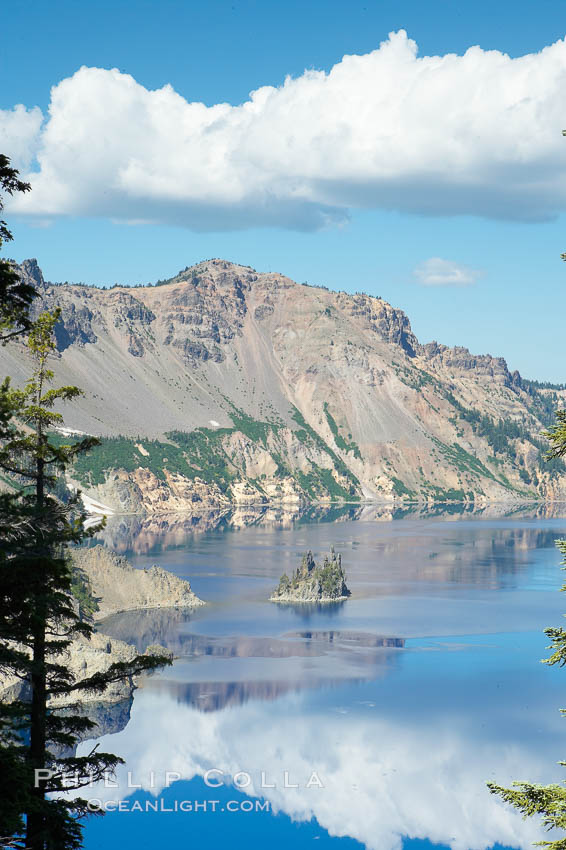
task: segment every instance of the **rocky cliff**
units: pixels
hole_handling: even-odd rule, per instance
[[[87,580],[90,592],[96,603],[96,609],[93,613],[94,620],[100,620],[117,613],[136,610],[166,608],[197,608],[205,603],[192,592],[190,583],[155,565],[148,569],[136,570],[126,558],[101,545],[91,548],[74,550],[72,557],[74,567]]]
[[[416,340],[407,317],[380,298],[297,284],[280,274],[261,274],[250,268],[219,260],[203,262],[153,286],[101,289],[79,285],[46,283],[35,260],[22,263],[20,272],[41,292],[36,309],[60,305],[64,315],[57,331],[58,363],[54,364],[59,382],[81,385],[86,394],[65,413],[68,429],[101,437],[104,443],[75,465],[71,478],[106,512],[165,512],[214,505],[277,503],[290,506],[321,500],[438,501],[488,502],[514,499],[566,497],[566,475],[563,463],[545,464],[542,431],[552,420],[554,408],[564,404],[565,390],[526,382],[500,358]],[[22,381],[30,369],[20,343],[0,349],[0,371]]]

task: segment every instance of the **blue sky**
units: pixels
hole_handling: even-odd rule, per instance
[[[45,128],[51,88],[72,77],[74,89],[60,87],[59,130],[46,138],[59,183],[32,176],[39,165],[29,154],[35,207],[6,211],[16,239],[7,251],[18,260],[36,255],[48,279],[106,284],[143,282],[165,277],[201,259],[217,256],[338,289],[369,291],[406,310],[418,338],[468,346],[473,352],[502,355],[525,376],[565,382],[566,363],[562,349],[566,265],[558,257],[566,247],[562,187],[566,170],[566,142],[559,135],[566,123],[566,84],[561,51],[546,61],[535,59],[524,75],[509,76],[507,66],[489,58],[493,50],[515,57],[537,53],[566,35],[562,3],[412,2],[174,2],[31,2],[8,6],[3,12],[3,28],[13,36],[2,45],[0,111],[24,104],[31,128],[34,107],[40,107]],[[367,56],[401,28],[418,44],[418,56],[462,54],[474,44],[483,48],[473,69],[445,68],[440,94],[426,90],[428,115],[420,117],[409,92],[417,79],[404,88],[402,142],[415,134],[414,146],[402,153],[412,166],[394,165],[385,185],[375,173],[371,144],[357,160],[335,145],[322,148],[307,185],[297,175],[297,164],[319,143],[312,138],[293,155],[296,134],[285,124],[300,126],[302,89],[293,88],[256,122],[243,142],[239,115],[227,113],[223,146],[239,134],[238,158],[262,163],[273,154],[251,194],[240,191],[247,174],[236,174],[238,201],[217,198],[233,173],[214,175],[215,159],[198,172],[204,182],[197,200],[193,196],[194,173],[185,174],[185,161],[207,156],[207,135],[199,148],[159,146],[159,136],[143,162],[159,173],[161,149],[166,168],[153,194],[124,204],[116,193],[109,200],[92,186],[114,178],[100,158],[100,173],[89,173],[73,146],[68,161],[77,163],[78,181],[59,164],[69,140],[86,148],[104,135],[105,100],[129,91],[136,104],[168,83],[175,92],[161,103],[169,140],[185,107],[176,100],[238,106],[261,86],[281,87],[287,75],[299,80],[307,68],[328,72],[337,64],[344,71],[331,99],[324,79],[308,84],[325,133],[336,133],[335,121],[351,122],[345,139],[361,135],[356,113],[380,91],[388,134],[396,124],[397,75],[413,67],[402,39],[389,66],[341,65],[343,55]],[[462,139],[458,151],[446,150],[447,185],[434,179],[434,124],[442,144],[451,127],[475,127],[477,142]],[[175,182],[176,169],[192,188],[172,205],[165,202],[161,187]],[[503,90],[513,86],[517,113],[508,112],[509,102],[489,96],[491,73],[495,90],[500,72]],[[452,84],[454,123],[443,126],[442,100]],[[75,75],[81,66],[122,71],[117,77]],[[291,183],[309,198],[305,209],[286,191]],[[38,120],[29,131],[29,151],[37,151]],[[275,197],[272,226],[262,226],[263,210],[271,216],[268,198]],[[320,177],[321,165],[335,171],[330,188]],[[17,160],[13,131],[2,147]],[[520,107],[530,99],[540,127]],[[138,114],[129,100],[122,109],[135,123]],[[109,136],[117,120],[109,105]],[[77,127],[84,127],[87,138],[77,141]],[[391,166],[382,148],[380,168]],[[547,79],[552,107],[543,99]],[[274,149],[287,132],[281,156]],[[459,89],[464,115],[457,116]],[[384,132],[374,111],[377,135]],[[395,160],[398,140],[388,149]],[[129,154],[125,139],[120,162]],[[523,146],[516,156],[512,140]]]

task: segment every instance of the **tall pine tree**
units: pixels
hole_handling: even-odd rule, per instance
[[[81,847],[79,819],[87,813],[86,800],[49,797],[49,793],[80,788],[112,771],[121,760],[113,754],[93,752],[85,757],[56,755],[63,749],[71,747],[95,725],[81,713],[57,710],[49,704],[62,696],[101,693],[111,684],[171,662],[166,657],[138,656],[131,662],[114,662],[106,671],[77,681],[64,659],[77,635],[90,636],[93,626],[81,618],[72,596],[73,575],[67,554],[68,547],[84,539],[83,516],[77,495],[64,505],[51,493],[57,478],[76,455],[86,451],[98,441],[90,437],[72,445],[60,445],[49,436],[64,421],[54,406],[76,399],[81,393],[75,386],[51,388],[54,376],[47,363],[55,348],[53,330],[60,317],[59,311],[41,314],[29,333],[28,348],[35,368],[24,389],[13,389],[6,380],[0,394],[4,430],[0,444],[0,467],[21,485],[18,492],[0,496],[0,664],[22,682],[23,690],[15,701],[3,707],[1,741],[16,799],[8,801],[12,846],[40,850],[58,850]]]
[[[69,546],[77,544],[94,531],[86,532],[79,493],[64,503],[54,493],[55,480],[78,455],[97,443],[92,437],[64,446],[51,433],[64,422],[55,406],[78,399],[82,391],[72,386],[52,388],[54,375],[47,365],[55,351],[53,328],[61,319],[60,310],[43,314],[33,323],[28,312],[36,290],[21,281],[11,263],[0,259],[0,342],[27,333],[27,351],[32,363],[32,374],[23,389],[14,389],[7,377],[0,386],[0,466],[9,489],[0,495],[0,672],[14,681],[14,698],[0,704],[0,775],[3,783],[0,798],[0,846],[33,850],[72,850],[81,846],[82,818],[88,813],[86,800],[61,795],[82,788],[112,771],[122,760],[114,754],[92,751],[85,756],[74,755],[76,744],[96,726],[80,709],[81,695],[102,695],[111,683],[123,681],[171,661],[167,657],[138,656],[130,662],[112,663],[105,671],[80,679],[73,674],[68,661],[74,639],[90,637],[94,627],[82,617],[73,595],[73,574],[68,555]],[[0,188],[10,193],[29,190],[29,185],[20,181],[8,158],[0,154]],[[5,222],[0,220],[0,243],[12,238]],[[64,711],[55,706],[66,698]]]

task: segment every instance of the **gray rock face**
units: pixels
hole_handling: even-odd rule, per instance
[[[74,680],[84,679],[100,672],[104,672],[114,663],[133,660],[137,653],[135,647],[104,634],[95,632],[90,639],[80,636],[75,637],[67,651],[53,657],[54,662],[62,664],[69,669]],[[129,677],[121,681],[111,684],[103,694],[83,692],[78,698],[76,694],[60,695],[50,699],[49,704],[50,708],[60,708],[76,703],[78,699],[81,704],[107,703],[115,703],[130,697],[135,687],[134,681]],[[29,691],[29,685],[6,672],[0,671],[0,698],[7,703],[18,698],[25,698]]]
[[[209,446],[214,463],[183,448],[191,474],[170,458],[158,472],[148,458],[119,467],[119,453],[109,454],[102,476],[89,480],[88,469],[79,480],[85,494],[116,512],[158,513],[167,510],[192,511],[195,502],[212,505],[337,501],[341,499],[489,502],[527,498],[565,499],[565,470],[549,471],[540,457],[540,434],[548,423],[548,411],[565,405],[566,391],[556,388],[537,389],[509,370],[504,359],[417,340],[406,315],[380,298],[297,284],[279,273],[258,273],[247,267],[212,258],[153,286],[107,289],[45,282],[35,260],[23,262],[18,271],[38,289],[37,310],[61,305],[64,320],[57,330],[59,361],[54,365],[59,383],[81,386],[85,395],[64,411],[66,427],[87,434],[168,441],[170,433],[217,429]],[[29,360],[20,342],[0,348],[0,370],[20,386],[29,376]],[[496,451],[487,430],[474,425],[473,413],[515,425],[521,432]],[[223,465],[227,474],[220,490],[212,471]]]
[[[269,600],[276,602],[331,602],[343,600],[351,595],[347,585],[340,554],[336,554],[332,545],[329,555],[325,555],[322,565],[317,565],[310,549],[303,557],[301,566],[293,574],[291,578],[284,574],[278,586],[273,593]]]
[[[120,612],[156,608],[194,608],[205,604],[192,592],[190,583],[155,565],[148,569],[141,570],[135,569],[125,557],[116,554],[102,545],[87,549],[74,550],[72,556],[74,566],[80,570],[89,581],[93,596],[98,602],[98,611],[94,614],[96,621]]]
[[[273,306],[267,302],[256,307],[254,311],[254,317],[257,321],[261,321],[267,318],[273,314],[274,310]]]
[[[74,304],[70,304],[65,311],[65,316],[64,320],[58,323],[55,329],[55,338],[58,352],[63,352],[72,345],[84,346],[88,343],[96,343],[97,337],[92,328],[92,322],[93,314],[86,306],[78,307]]]
[[[23,261],[18,267],[18,272],[26,283],[31,285],[37,289],[39,294],[42,295],[47,286],[37,260],[38,259],[32,258]]]
[[[73,641],[68,651],[58,657],[58,661],[69,668],[75,680],[86,678],[101,672],[105,672],[113,663],[131,661],[137,654],[135,647],[96,631],[89,639],[78,637]],[[128,698],[132,695],[135,685],[132,676],[121,681],[113,683],[101,694],[95,694],[84,693],[79,698],[82,703],[102,703],[106,704],[119,702]],[[61,695],[53,699],[49,703],[52,708],[63,707],[77,700],[76,695]]]
[[[356,317],[367,323],[368,327],[385,342],[400,346],[411,358],[421,351],[421,346],[412,331],[409,319],[403,311],[394,308],[385,301],[363,294],[356,294],[352,296],[346,296],[343,300],[343,305],[351,317]]]
[[[509,387],[513,385],[520,386],[521,382],[520,374],[516,371],[513,375],[509,372],[506,361],[502,358],[489,355],[473,355],[467,348],[459,346],[451,348],[433,341],[420,347],[422,355],[429,361],[443,368],[447,368],[455,372],[470,372],[492,378],[498,383]]]

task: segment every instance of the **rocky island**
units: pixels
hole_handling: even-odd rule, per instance
[[[341,555],[336,553],[332,545],[329,553],[325,555],[322,565],[317,565],[310,550],[303,556],[301,566],[293,573],[291,579],[285,573],[281,578],[278,586],[270,597],[270,601],[279,602],[331,602],[343,600],[350,596],[350,592],[347,587],[345,574],[342,566]]]

